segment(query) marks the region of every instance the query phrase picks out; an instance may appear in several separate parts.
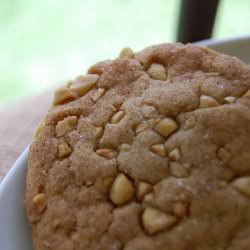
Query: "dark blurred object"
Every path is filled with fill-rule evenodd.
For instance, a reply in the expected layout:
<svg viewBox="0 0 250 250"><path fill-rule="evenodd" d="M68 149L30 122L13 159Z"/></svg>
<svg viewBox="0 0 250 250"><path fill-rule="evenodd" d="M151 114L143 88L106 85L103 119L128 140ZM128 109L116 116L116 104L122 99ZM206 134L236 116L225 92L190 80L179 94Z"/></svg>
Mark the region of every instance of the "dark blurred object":
<svg viewBox="0 0 250 250"><path fill-rule="evenodd" d="M215 18L219 0L182 0L179 19L178 34L177 41L184 43L193 42L205 39L210 38L213 28Z"/></svg>

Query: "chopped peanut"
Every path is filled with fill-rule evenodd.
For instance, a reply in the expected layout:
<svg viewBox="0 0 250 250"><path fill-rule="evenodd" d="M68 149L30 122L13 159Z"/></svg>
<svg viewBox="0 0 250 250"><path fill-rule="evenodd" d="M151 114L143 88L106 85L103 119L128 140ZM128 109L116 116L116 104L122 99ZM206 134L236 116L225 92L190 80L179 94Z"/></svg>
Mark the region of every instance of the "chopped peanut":
<svg viewBox="0 0 250 250"><path fill-rule="evenodd" d="M57 218L55 218L52 223L52 227L54 230L58 229L61 225L61 221Z"/></svg>
<svg viewBox="0 0 250 250"><path fill-rule="evenodd" d="M237 98L232 96L228 96L224 98L224 100L225 102L230 104L235 103L236 99Z"/></svg>
<svg viewBox="0 0 250 250"><path fill-rule="evenodd" d="M224 169L222 169L220 176L220 178L221 180L230 181L234 178L235 174L236 173L232 172L234 171L228 168Z"/></svg>
<svg viewBox="0 0 250 250"><path fill-rule="evenodd" d="M67 117L57 123L56 128L56 136L59 137L63 136L64 135L72 130L76 127L77 121L77 116L71 116Z"/></svg>
<svg viewBox="0 0 250 250"><path fill-rule="evenodd" d="M146 130L148 127L147 123L143 122L143 123L138 124L135 130L136 135Z"/></svg>
<svg viewBox="0 0 250 250"><path fill-rule="evenodd" d="M116 112L117 111L117 107L116 106L112 104L111 106L110 104L110 108L112 112Z"/></svg>
<svg viewBox="0 0 250 250"><path fill-rule="evenodd" d="M105 92L105 89L103 88L98 88L96 92L91 96L91 98L93 102L97 102L97 100L103 96Z"/></svg>
<svg viewBox="0 0 250 250"><path fill-rule="evenodd" d="M103 184L106 188L110 189L114 180L114 177L105 177L107 178L103 179Z"/></svg>
<svg viewBox="0 0 250 250"><path fill-rule="evenodd" d="M151 203L154 199L153 193L149 193L144 196L144 200L142 200L146 203Z"/></svg>
<svg viewBox="0 0 250 250"><path fill-rule="evenodd" d="M143 105L142 109L142 113L145 118L155 118L158 114L157 110L154 106L150 105Z"/></svg>
<svg viewBox="0 0 250 250"><path fill-rule="evenodd" d="M133 199L135 191L134 187L131 181L123 174L119 174L114 181L111 188L110 193L110 198L114 204L119 205L125 204L126 203Z"/></svg>
<svg viewBox="0 0 250 250"><path fill-rule="evenodd" d="M156 144L151 146L151 151L161 156L165 156L166 155L165 148L163 144Z"/></svg>
<svg viewBox="0 0 250 250"><path fill-rule="evenodd" d="M125 48L123 48L120 53L119 56L119 58L124 59L129 59L134 57L134 54L132 49L127 47Z"/></svg>
<svg viewBox="0 0 250 250"><path fill-rule="evenodd" d="M103 135L104 129L103 127L96 127L94 134L94 137L97 139L101 137Z"/></svg>
<svg viewBox="0 0 250 250"><path fill-rule="evenodd" d="M105 157L103 158L111 159L115 158L117 156L117 152L114 150L107 148L104 148L96 150L96 153L99 154L99 155Z"/></svg>
<svg viewBox="0 0 250 250"><path fill-rule="evenodd" d="M173 209L174 214L179 217L183 217L186 216L188 211L188 207L186 203L180 202L178 202L174 204Z"/></svg>
<svg viewBox="0 0 250 250"><path fill-rule="evenodd" d="M91 186L95 183L93 181L89 180L87 180L85 184L87 187Z"/></svg>
<svg viewBox="0 0 250 250"><path fill-rule="evenodd" d="M250 88L244 95L244 97L246 97L250 96Z"/></svg>
<svg viewBox="0 0 250 250"><path fill-rule="evenodd" d="M165 118L163 119L156 124L155 128L154 128L156 132L157 132L161 135L165 137L167 137L172 133L178 129L178 125L177 124L173 119L169 118Z"/></svg>
<svg viewBox="0 0 250 250"><path fill-rule="evenodd" d="M143 200L144 196L149 193L152 192L153 189L151 184L149 184L145 182L139 182L137 190L137 196L138 200L141 200L139 201Z"/></svg>
<svg viewBox="0 0 250 250"><path fill-rule="evenodd" d="M250 177L246 176L247 177L241 177L237 179L232 183L233 187L237 189L237 190L243 194L248 195L246 196L250 197Z"/></svg>
<svg viewBox="0 0 250 250"><path fill-rule="evenodd" d="M196 124L196 120L195 116L192 116L190 117L185 121L183 129L186 130L194 128L195 124Z"/></svg>
<svg viewBox="0 0 250 250"><path fill-rule="evenodd" d="M120 149L120 151L129 151L131 147L129 144L123 143L125 144L121 144Z"/></svg>
<svg viewBox="0 0 250 250"><path fill-rule="evenodd" d="M202 95L200 98L200 108L214 107L219 106L219 104L215 98L210 96Z"/></svg>
<svg viewBox="0 0 250 250"><path fill-rule="evenodd" d="M74 92L70 89L66 87L62 87L60 88L56 91L54 95L54 99L53 103L56 105L60 104L74 100L75 100L76 97L75 96Z"/></svg>
<svg viewBox="0 0 250 250"><path fill-rule="evenodd" d="M46 207L46 198L44 193L40 193L36 195L35 195L32 200L32 204L34 209L37 213L42 213Z"/></svg>
<svg viewBox="0 0 250 250"><path fill-rule="evenodd" d="M176 162L170 162L170 171L171 175L175 176L176 177L186 177L190 174L188 174L188 170L181 165L180 163Z"/></svg>
<svg viewBox="0 0 250 250"><path fill-rule="evenodd" d="M40 133L40 132L44 125L44 121L41 121L35 131L34 135L34 139L37 139Z"/></svg>
<svg viewBox="0 0 250 250"><path fill-rule="evenodd" d="M180 158L180 150L177 148L174 149L170 152L168 156L170 160L174 161L178 161Z"/></svg>
<svg viewBox="0 0 250 250"><path fill-rule="evenodd" d="M227 163L231 158L232 157L230 152L225 148L220 148L217 153L218 158L222 161L222 162Z"/></svg>
<svg viewBox="0 0 250 250"><path fill-rule="evenodd" d="M164 66L160 64L154 63L149 67L148 72L151 77L156 80L161 80L163 81L167 79L167 74Z"/></svg>
<svg viewBox="0 0 250 250"><path fill-rule="evenodd" d="M167 229L173 225L177 222L177 218L175 216L164 213L157 209L148 207L150 208L146 208L142 216L142 222L145 229L149 234L154 234L156 233Z"/></svg>
<svg viewBox="0 0 250 250"><path fill-rule="evenodd" d="M95 74L89 74L87 75L78 77L75 81L74 80L70 86L70 88L76 92L79 96L83 96L86 93L95 85L99 78L99 75Z"/></svg>
<svg viewBox="0 0 250 250"><path fill-rule="evenodd" d="M116 124L114 123L119 123L125 115L124 111L119 111L113 115L111 119L111 123Z"/></svg>
<svg viewBox="0 0 250 250"><path fill-rule="evenodd" d="M58 150L58 157L62 158L71 154L72 150L67 143L61 143L60 145L59 143Z"/></svg>

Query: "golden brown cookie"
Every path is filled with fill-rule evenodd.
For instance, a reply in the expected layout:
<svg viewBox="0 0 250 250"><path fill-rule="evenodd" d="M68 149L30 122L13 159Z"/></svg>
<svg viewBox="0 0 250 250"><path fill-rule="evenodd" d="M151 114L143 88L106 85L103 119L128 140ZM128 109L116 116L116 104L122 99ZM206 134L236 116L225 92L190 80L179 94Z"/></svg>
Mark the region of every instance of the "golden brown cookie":
<svg viewBox="0 0 250 250"><path fill-rule="evenodd" d="M126 47L117 59L98 63L90 68L87 75L78 77L56 92L54 102L37 133L35 139L30 148L25 202L29 221L32 227L34 250L196 250L250 250L250 67L235 58L204 48L191 45L173 44L162 44L149 47L136 54Z"/></svg>

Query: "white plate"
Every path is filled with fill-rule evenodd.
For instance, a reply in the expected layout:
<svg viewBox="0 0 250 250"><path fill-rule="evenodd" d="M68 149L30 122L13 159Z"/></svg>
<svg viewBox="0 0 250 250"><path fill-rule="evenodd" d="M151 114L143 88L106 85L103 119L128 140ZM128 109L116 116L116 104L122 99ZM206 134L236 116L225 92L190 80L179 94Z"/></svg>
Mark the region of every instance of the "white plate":
<svg viewBox="0 0 250 250"><path fill-rule="evenodd" d="M0 250L32 250L30 229L27 222L23 205L25 181L28 147L18 159L3 181L0 186ZM247 63L250 63L250 37L242 37L244 38L230 39L219 41L209 40L196 43L202 46L207 46L214 49L240 58Z"/></svg>
<svg viewBox="0 0 250 250"><path fill-rule="evenodd" d="M31 238L30 229L27 222L24 209L24 194L25 180L28 151L27 147L23 153L22 153L0 185L0 250L32 250Z"/></svg>
<svg viewBox="0 0 250 250"><path fill-rule="evenodd" d="M210 40L205 40L196 43L197 45L209 47L217 51L230 55L235 56L239 58L246 63L250 64L250 36L243 36L241 37L233 38L217 40L214 39Z"/></svg>

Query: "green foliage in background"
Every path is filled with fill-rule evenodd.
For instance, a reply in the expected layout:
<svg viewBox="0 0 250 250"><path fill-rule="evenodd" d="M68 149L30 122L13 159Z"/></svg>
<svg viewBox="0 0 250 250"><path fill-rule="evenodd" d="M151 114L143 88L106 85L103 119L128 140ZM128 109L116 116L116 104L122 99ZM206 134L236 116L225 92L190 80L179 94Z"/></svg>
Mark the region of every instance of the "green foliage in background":
<svg viewBox="0 0 250 250"><path fill-rule="evenodd" d="M37 93L56 84L63 82L79 74L83 74L90 65L98 61L108 58L114 58L122 47L129 46L137 50L154 43L169 42L175 41L175 37L180 4L179 0L91 0L45 0L41 1L33 0L0 1L0 105L27 95ZM215 37L222 37L242 34L250 30L250 25L247 11L250 0L222 0L220 6L216 25L214 33Z"/></svg>

